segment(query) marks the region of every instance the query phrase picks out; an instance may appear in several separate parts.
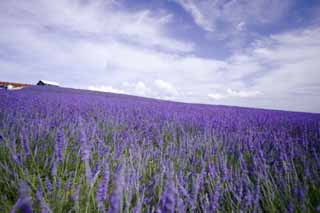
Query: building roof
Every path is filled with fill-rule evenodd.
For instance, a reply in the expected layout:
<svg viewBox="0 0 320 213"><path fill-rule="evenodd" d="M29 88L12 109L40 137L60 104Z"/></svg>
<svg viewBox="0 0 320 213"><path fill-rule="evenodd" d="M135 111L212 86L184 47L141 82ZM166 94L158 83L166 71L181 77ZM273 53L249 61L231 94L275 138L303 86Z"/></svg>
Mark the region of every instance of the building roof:
<svg viewBox="0 0 320 213"><path fill-rule="evenodd" d="M43 85L48 85L59 86L59 83L51 81L43 80L39 80L37 84L39 85L41 83L45 84Z"/></svg>
<svg viewBox="0 0 320 213"><path fill-rule="evenodd" d="M20 87L33 86L30 84L19 83L11 82L1 82L0 80L0 87L6 87L10 85L14 87Z"/></svg>

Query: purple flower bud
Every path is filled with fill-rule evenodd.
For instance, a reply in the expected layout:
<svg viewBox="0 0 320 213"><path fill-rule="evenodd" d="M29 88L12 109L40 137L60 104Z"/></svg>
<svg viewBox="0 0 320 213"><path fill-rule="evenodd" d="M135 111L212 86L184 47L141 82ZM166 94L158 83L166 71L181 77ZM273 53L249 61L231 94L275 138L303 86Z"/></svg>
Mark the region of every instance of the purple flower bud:
<svg viewBox="0 0 320 213"><path fill-rule="evenodd" d="M57 173L56 162L53 160L51 168L51 176L54 177L58 174Z"/></svg>
<svg viewBox="0 0 320 213"><path fill-rule="evenodd" d="M107 198L107 188L109 180L109 171L107 167L104 172L104 174L98 186L96 194L96 201L98 205L98 209L102 211L104 211L104 202Z"/></svg>
<svg viewBox="0 0 320 213"><path fill-rule="evenodd" d="M11 213L15 213L17 210L24 213L32 213L32 199L29 194L30 189L26 182L22 181L20 184L19 189L19 198L15 204L10 211Z"/></svg>
<svg viewBox="0 0 320 213"><path fill-rule="evenodd" d="M75 202L77 202L79 199L80 189L80 185L79 183L73 191L72 196L71 194L71 199Z"/></svg>
<svg viewBox="0 0 320 213"><path fill-rule="evenodd" d="M87 159L84 161L85 165L85 171L87 183L90 185L92 184L92 174L90 164L88 159Z"/></svg>
<svg viewBox="0 0 320 213"><path fill-rule="evenodd" d="M134 213L139 213L143 211L141 211L144 198L144 193L143 193L141 194L140 195L138 199L137 203L133 210Z"/></svg>
<svg viewBox="0 0 320 213"><path fill-rule="evenodd" d="M176 202L177 190L174 182L173 177L170 171L169 171L167 176L167 180L164 191L161 198L161 211L166 212L174 212L175 210Z"/></svg>
<svg viewBox="0 0 320 213"><path fill-rule="evenodd" d="M109 212L119 212L122 207L121 204L123 196L124 179L123 172L123 168L121 164L119 164L116 169L114 174L113 181L113 189L112 193L110 197L110 207Z"/></svg>
<svg viewBox="0 0 320 213"><path fill-rule="evenodd" d="M182 213L186 212L186 209L183 201L180 197L177 202L177 211L180 213L181 212Z"/></svg>
<svg viewBox="0 0 320 213"><path fill-rule="evenodd" d="M16 151L12 151L11 155L12 159L16 164L21 165L21 162L18 155L17 155Z"/></svg>
<svg viewBox="0 0 320 213"><path fill-rule="evenodd" d="M52 189L52 185L51 182L47 176L45 180L46 189L48 193L51 193Z"/></svg>
<svg viewBox="0 0 320 213"><path fill-rule="evenodd" d="M81 160L86 161L84 160L89 160L90 158L90 147L88 143L88 139L87 138L84 130L82 129L81 128L80 135L80 152Z"/></svg>
<svg viewBox="0 0 320 213"><path fill-rule="evenodd" d="M26 156L29 156L30 154L30 150L29 141L26 135L24 134L20 134L20 138L22 146L25 152Z"/></svg>
<svg viewBox="0 0 320 213"><path fill-rule="evenodd" d="M41 186L39 186L36 192L36 199L40 201L42 198L42 190Z"/></svg>
<svg viewBox="0 0 320 213"><path fill-rule="evenodd" d="M55 149L55 154L58 161L58 162L62 162L64 158L65 142L66 144L65 139L64 132L62 130L58 130L56 138Z"/></svg>
<svg viewBox="0 0 320 213"><path fill-rule="evenodd" d="M219 204L221 193L221 187L219 182L218 181L215 185L213 194L212 194L210 198L211 198L210 207L209 205L210 209L210 212L215 212L219 206Z"/></svg>
<svg viewBox="0 0 320 213"><path fill-rule="evenodd" d="M61 185L61 181L59 177L57 177L56 180L56 184L55 185L56 189L60 189Z"/></svg>
<svg viewBox="0 0 320 213"><path fill-rule="evenodd" d="M202 178L201 174L197 174L194 181L193 180L192 189L192 204L194 209L197 202L199 190L202 182Z"/></svg>
<svg viewBox="0 0 320 213"><path fill-rule="evenodd" d="M44 200L43 196L42 195L42 191L41 187L38 187L36 194L36 198L40 203L41 213L50 213L52 212L47 204Z"/></svg>
<svg viewBox="0 0 320 213"><path fill-rule="evenodd" d="M70 177L65 184L64 186L64 190L67 191L69 190L72 184L72 180Z"/></svg>
<svg viewBox="0 0 320 213"><path fill-rule="evenodd" d="M295 212L294 211L294 208L291 202L289 203L287 209L288 207L288 212L291 213Z"/></svg>

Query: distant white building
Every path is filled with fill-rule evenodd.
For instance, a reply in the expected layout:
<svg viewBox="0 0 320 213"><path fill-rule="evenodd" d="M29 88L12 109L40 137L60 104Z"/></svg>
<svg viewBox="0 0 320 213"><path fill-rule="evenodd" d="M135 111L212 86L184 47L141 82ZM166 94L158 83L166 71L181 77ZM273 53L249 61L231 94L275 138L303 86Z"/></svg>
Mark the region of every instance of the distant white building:
<svg viewBox="0 0 320 213"><path fill-rule="evenodd" d="M37 85L42 86L48 85L51 86L59 86L59 83L50 81L43 80L39 80L37 84Z"/></svg>

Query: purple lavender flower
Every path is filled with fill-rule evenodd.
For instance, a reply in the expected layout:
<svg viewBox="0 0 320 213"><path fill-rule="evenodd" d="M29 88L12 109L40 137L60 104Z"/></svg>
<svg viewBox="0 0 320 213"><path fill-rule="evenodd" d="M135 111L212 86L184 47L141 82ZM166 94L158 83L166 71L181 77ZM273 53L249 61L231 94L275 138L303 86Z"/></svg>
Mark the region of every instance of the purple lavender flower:
<svg viewBox="0 0 320 213"><path fill-rule="evenodd" d="M53 159L51 169L51 176L54 177L57 175L57 170L56 163Z"/></svg>
<svg viewBox="0 0 320 213"><path fill-rule="evenodd" d="M30 150L29 141L26 135L26 133L25 135L23 130L23 133L20 134L20 138L22 146L25 152L26 156L29 156L30 154Z"/></svg>
<svg viewBox="0 0 320 213"><path fill-rule="evenodd" d="M217 182L215 185L214 190L210 197L210 202L209 209L210 207L210 212L214 212L218 209L219 205L219 202L221 194L221 187L220 182Z"/></svg>
<svg viewBox="0 0 320 213"><path fill-rule="evenodd" d="M144 192L142 192L139 196L137 203L133 210L133 213L138 213L142 212L141 209L142 211L142 206L144 198Z"/></svg>
<svg viewBox="0 0 320 213"><path fill-rule="evenodd" d="M55 186L56 189L60 189L61 185L61 181L59 177L56 177L56 181Z"/></svg>
<svg viewBox="0 0 320 213"><path fill-rule="evenodd" d="M72 195L71 196L71 200L75 202L78 202L79 198L80 190L80 184L78 184L73 191Z"/></svg>
<svg viewBox="0 0 320 213"><path fill-rule="evenodd" d="M104 202L107 198L107 188L109 180L109 171L106 167L102 178L98 186L96 194L96 201L98 205L98 209L102 211L104 210Z"/></svg>
<svg viewBox="0 0 320 213"><path fill-rule="evenodd" d="M202 183L202 176L201 174L197 174L194 181L193 180L192 189L192 204L194 209L196 206L197 201L198 197L199 190Z"/></svg>
<svg viewBox="0 0 320 213"><path fill-rule="evenodd" d="M64 190L67 191L69 190L72 184L72 180L70 177L65 184L64 186Z"/></svg>
<svg viewBox="0 0 320 213"><path fill-rule="evenodd" d="M161 201L161 210L164 212L174 212L175 210L176 202L177 190L173 179L173 175L171 171L169 171L167 175L167 180L164 191L162 194Z"/></svg>
<svg viewBox="0 0 320 213"><path fill-rule="evenodd" d="M10 211L11 213L15 213L17 210L24 213L32 213L32 199L29 194L30 189L29 188L28 184L24 181L23 180L20 184L19 189L19 198L15 204Z"/></svg>
<svg viewBox="0 0 320 213"><path fill-rule="evenodd" d="M48 193L51 193L52 189L52 184L49 178L47 176L45 180L46 189Z"/></svg>
<svg viewBox="0 0 320 213"><path fill-rule="evenodd" d="M43 197L42 195L42 191L41 187L38 187L36 194L36 198L40 204L41 212L42 213L50 213L52 212L50 208L46 202L45 202Z"/></svg>
<svg viewBox="0 0 320 213"><path fill-rule="evenodd" d="M42 189L40 185L37 189L36 194L36 198L39 202L42 198Z"/></svg>
<svg viewBox="0 0 320 213"><path fill-rule="evenodd" d="M120 164L119 164L116 169L113 178L113 190L109 200L110 204L110 207L109 212L111 213L115 212L119 212L122 207L123 191L124 183L123 166Z"/></svg>
<svg viewBox="0 0 320 213"><path fill-rule="evenodd" d="M55 149L55 154L58 161L58 162L62 162L64 158L65 144L66 144L65 139L64 132L62 130L58 130L56 138Z"/></svg>
<svg viewBox="0 0 320 213"><path fill-rule="evenodd" d="M179 213L183 213L187 211L186 210L184 202L182 198L178 198L177 203L177 210Z"/></svg>
<svg viewBox="0 0 320 213"><path fill-rule="evenodd" d="M85 164L85 173L86 175L87 181L91 186L92 182L92 174L89 159L90 161L90 154L91 148L88 142L88 140L84 130L83 127L82 127L80 131L80 155L81 159ZM81 121L81 126L83 125Z"/></svg>
<svg viewBox="0 0 320 213"><path fill-rule="evenodd" d="M85 133L84 129L81 129L80 132L80 152L81 160L84 161L89 160L90 158L90 147L88 143L88 140Z"/></svg>
<svg viewBox="0 0 320 213"><path fill-rule="evenodd" d="M10 144L11 150L11 156L13 160L16 164L20 165L21 163L19 156L16 149L16 141L17 140L13 139Z"/></svg>
<svg viewBox="0 0 320 213"><path fill-rule="evenodd" d="M86 159L84 162L85 164L85 172L87 183L90 185L92 185L93 181L93 179L90 165L89 160Z"/></svg>
<svg viewBox="0 0 320 213"><path fill-rule="evenodd" d="M255 209L258 210L260 209L260 187L259 183L260 185L260 180L258 180L258 184L257 182L255 190L254 205Z"/></svg>
<svg viewBox="0 0 320 213"><path fill-rule="evenodd" d="M291 201L290 203L289 203L287 208L289 213L293 213L294 211L294 207Z"/></svg>

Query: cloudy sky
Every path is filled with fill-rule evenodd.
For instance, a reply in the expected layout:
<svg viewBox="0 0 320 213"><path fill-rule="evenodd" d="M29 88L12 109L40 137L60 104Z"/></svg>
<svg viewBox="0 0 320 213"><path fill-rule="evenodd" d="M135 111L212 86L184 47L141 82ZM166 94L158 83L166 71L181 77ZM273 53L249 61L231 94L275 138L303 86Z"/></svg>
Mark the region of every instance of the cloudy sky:
<svg viewBox="0 0 320 213"><path fill-rule="evenodd" d="M0 80L33 83L40 79L55 81L66 87L70 87L131 94L142 96L188 102L243 106L298 111L320 112L320 1L316 0L156 0L59 0L52 1L43 0L0 0Z"/></svg>

